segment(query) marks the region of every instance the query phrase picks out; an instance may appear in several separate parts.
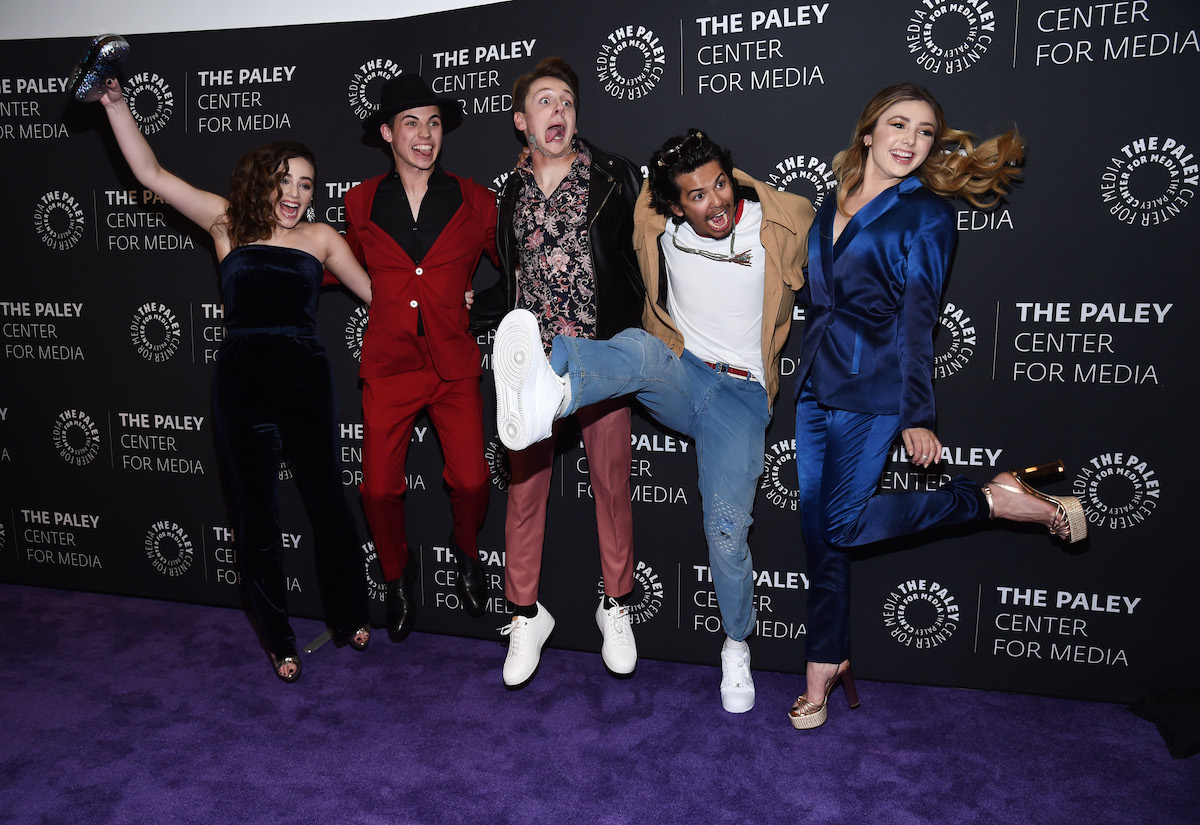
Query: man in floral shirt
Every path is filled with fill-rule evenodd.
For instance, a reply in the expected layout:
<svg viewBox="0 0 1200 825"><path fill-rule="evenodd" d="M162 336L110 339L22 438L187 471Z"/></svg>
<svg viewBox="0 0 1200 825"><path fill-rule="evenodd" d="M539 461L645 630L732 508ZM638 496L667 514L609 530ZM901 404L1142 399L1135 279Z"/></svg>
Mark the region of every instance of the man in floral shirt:
<svg viewBox="0 0 1200 825"><path fill-rule="evenodd" d="M546 58L514 84L514 125L531 150L506 182L500 196L497 238L502 274L499 284L476 299L476 322L495 323L507 309L524 308L536 314L547 353L554 335L602 340L639 323L644 298L641 279L631 244L634 208L642 176L626 159L604 152L577 137L578 76L562 58ZM604 593L595 615L603 637L602 660L616 674L632 673L638 659L626 603L633 590L633 540L629 482L631 455L631 413L627 402L618 399L577 411L595 499ZM539 601L539 581L555 443L554 437L510 453L512 475L506 519L505 591L515 615L502 632L510 638L503 674L505 685L523 685L538 667L541 649L555 624L551 614Z"/></svg>
<svg viewBox="0 0 1200 825"><path fill-rule="evenodd" d="M551 436L555 420L595 404L633 394L655 421L694 440L710 571L726 637L721 650L721 706L730 713L748 712L756 701L747 639L756 629L753 564L748 541L758 481L763 472L764 439L779 386L781 353L791 326L795 292L803 286L813 208L807 199L775 188L734 169L731 153L703 132L695 129L667 139L651 159L649 179L635 206L633 242L645 284L644 328L627 330L603 340L555 336L548 361L540 357L542 339L535 316L520 307L506 315L495 334L492 363L497 395L497 420L500 439L511 450L525 450Z"/></svg>

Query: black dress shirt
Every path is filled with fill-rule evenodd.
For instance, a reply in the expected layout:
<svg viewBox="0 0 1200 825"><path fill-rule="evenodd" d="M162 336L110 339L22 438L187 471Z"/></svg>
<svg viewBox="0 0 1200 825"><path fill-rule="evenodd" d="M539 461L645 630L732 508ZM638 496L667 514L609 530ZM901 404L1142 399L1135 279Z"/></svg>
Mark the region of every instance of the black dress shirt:
<svg viewBox="0 0 1200 825"><path fill-rule="evenodd" d="M379 183L372 206L370 219L392 237L418 265L463 203L461 191L457 182L436 166L429 179L427 191L422 199L417 220L413 220L411 207L401 177L393 170Z"/></svg>
<svg viewBox="0 0 1200 825"><path fill-rule="evenodd" d="M462 204L463 200L459 184L436 165L427 183L427 190L421 201L417 219L413 219L411 206L401 178L394 169L379 183L372 205L370 219L396 241L418 266ZM418 335L424 335L422 318L418 314Z"/></svg>

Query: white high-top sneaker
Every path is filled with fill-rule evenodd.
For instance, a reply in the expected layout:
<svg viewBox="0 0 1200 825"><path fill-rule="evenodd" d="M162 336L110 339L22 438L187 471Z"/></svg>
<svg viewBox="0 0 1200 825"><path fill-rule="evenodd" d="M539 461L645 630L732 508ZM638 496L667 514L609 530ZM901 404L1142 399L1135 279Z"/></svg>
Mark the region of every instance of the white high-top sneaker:
<svg viewBox="0 0 1200 825"><path fill-rule="evenodd" d="M755 699L755 691L750 666L750 652L748 644L744 641L738 642L727 637L721 651L722 679L720 687L721 699L724 710L731 713L743 713L752 709Z"/></svg>
<svg viewBox="0 0 1200 825"><path fill-rule="evenodd" d="M508 313L499 325L494 342L492 362L497 404L497 428L500 439L508 449L518 451L552 435L552 426L569 393L569 383L552 370L545 356L536 317L526 310L518 309Z"/></svg>

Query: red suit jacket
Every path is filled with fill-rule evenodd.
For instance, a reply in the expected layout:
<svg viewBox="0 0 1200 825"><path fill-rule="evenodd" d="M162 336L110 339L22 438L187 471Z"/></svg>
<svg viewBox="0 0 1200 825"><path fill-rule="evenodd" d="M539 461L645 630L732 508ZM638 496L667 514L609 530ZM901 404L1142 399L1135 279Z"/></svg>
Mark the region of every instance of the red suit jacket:
<svg viewBox="0 0 1200 825"><path fill-rule="evenodd" d="M444 381L475 377L482 374L480 352L476 340L468 331L469 319L463 295L470 288L478 262L484 253L498 266L495 236L497 213L495 194L470 180L451 175L460 185L463 202L418 267L398 243L388 233L370 220L372 203L382 175L353 187L345 196L347 242L372 279L372 298L362 350L360 378L378 378L421 369L426 359L417 335L418 312L435 371Z"/></svg>

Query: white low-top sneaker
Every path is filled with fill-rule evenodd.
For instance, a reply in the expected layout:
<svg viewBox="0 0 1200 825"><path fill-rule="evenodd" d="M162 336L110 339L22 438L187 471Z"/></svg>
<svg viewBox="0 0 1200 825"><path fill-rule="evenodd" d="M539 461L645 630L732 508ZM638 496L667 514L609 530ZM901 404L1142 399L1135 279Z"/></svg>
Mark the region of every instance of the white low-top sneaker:
<svg viewBox="0 0 1200 825"><path fill-rule="evenodd" d="M538 667L542 648L555 626L554 618L540 603L536 603L537 613L533 618L515 615L509 624L500 629L501 634L509 637L509 647L503 667L503 683L510 687L522 684L530 679Z"/></svg>
<svg viewBox="0 0 1200 825"><path fill-rule="evenodd" d="M606 667L615 674L628 674L633 672L637 662L637 650L629 616L628 608L607 597L602 597L596 612L596 620L603 637L602 650L602 658Z"/></svg>
<svg viewBox="0 0 1200 825"><path fill-rule="evenodd" d="M747 642L736 642L727 637L721 651L722 680L720 688L722 707L729 713L743 713L752 709L755 701L755 691L750 666L750 651Z"/></svg>
<svg viewBox="0 0 1200 825"><path fill-rule="evenodd" d="M494 342L492 362L497 404L497 428L500 439L508 449L518 451L551 436L555 417L566 396L566 381L552 370L544 353L537 318L527 310L519 309L507 313L498 327Z"/></svg>

